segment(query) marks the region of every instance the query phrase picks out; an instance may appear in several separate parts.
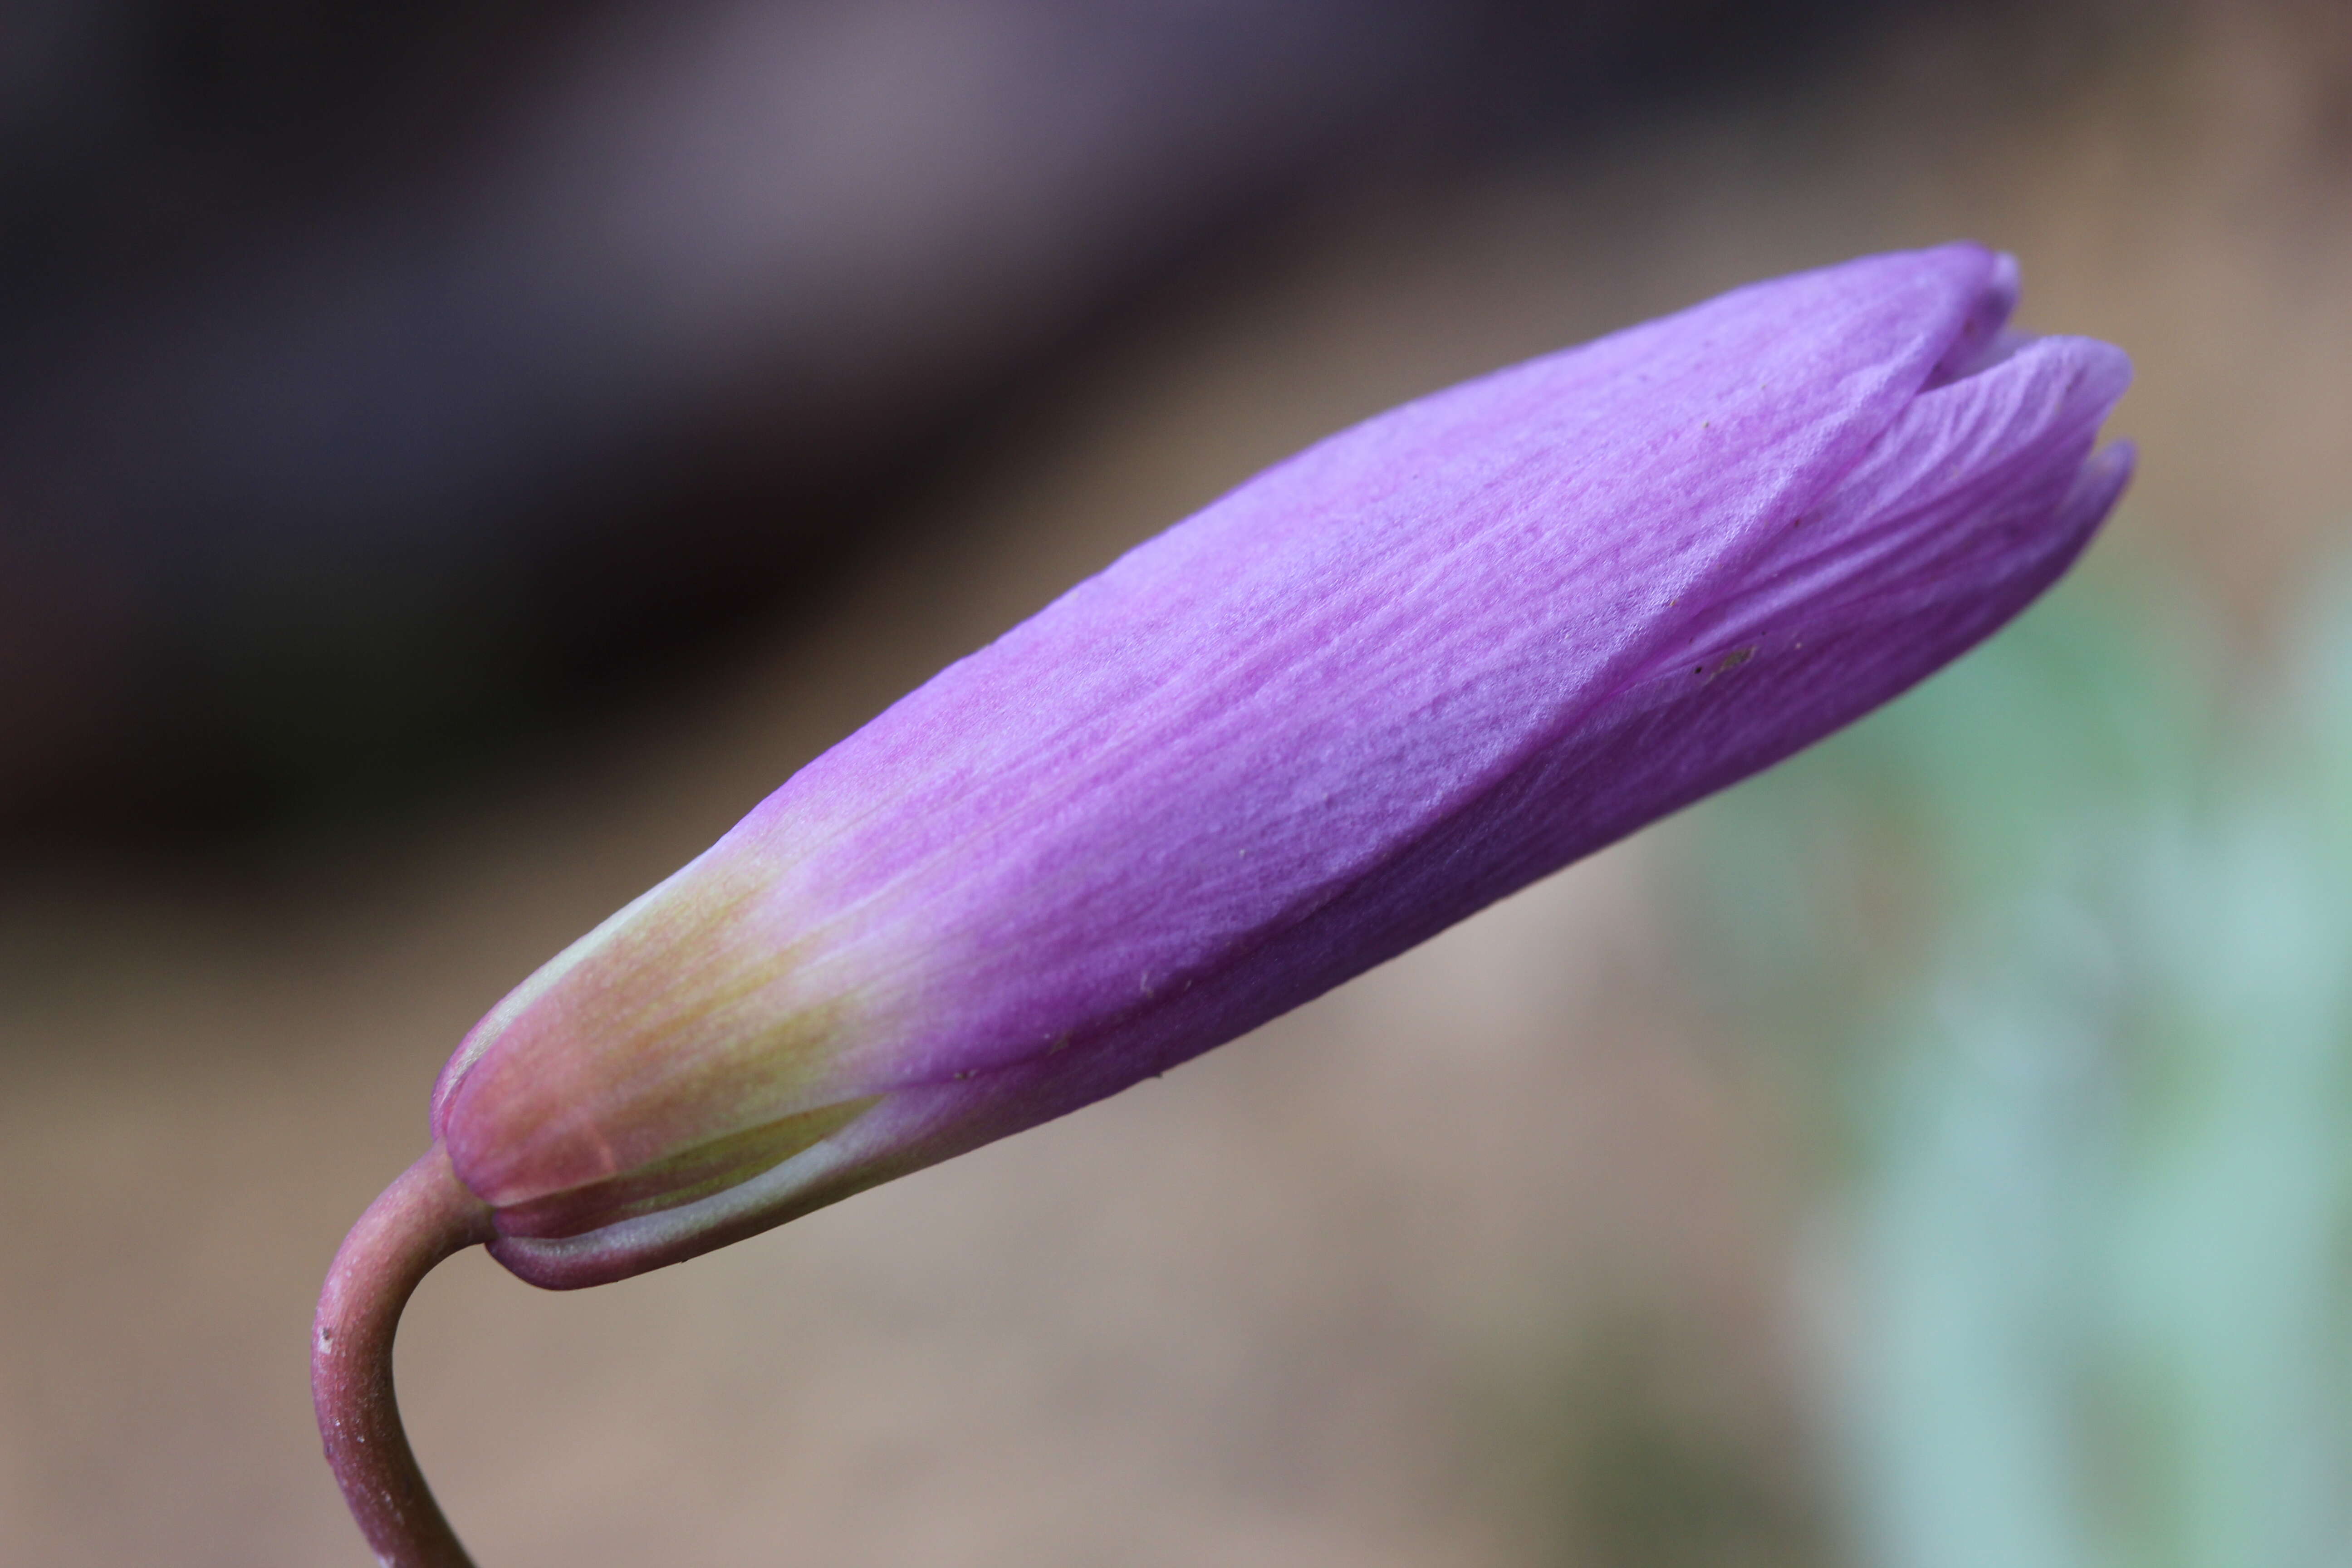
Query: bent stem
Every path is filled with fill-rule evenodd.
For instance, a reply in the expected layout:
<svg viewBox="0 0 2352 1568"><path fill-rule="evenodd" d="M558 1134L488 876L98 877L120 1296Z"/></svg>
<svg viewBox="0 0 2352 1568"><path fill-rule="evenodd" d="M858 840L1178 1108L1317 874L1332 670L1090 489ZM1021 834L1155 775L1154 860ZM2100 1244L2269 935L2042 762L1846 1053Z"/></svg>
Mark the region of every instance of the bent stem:
<svg viewBox="0 0 2352 1568"><path fill-rule="evenodd" d="M438 1142L378 1196L350 1232L329 1270L314 1324L312 1378L314 1405L327 1458L356 1521L383 1568L472 1568L472 1563L428 1489L404 1434L394 1394L392 1361L394 1334L401 1312L422 1277L444 1258L493 1237L488 1210L458 1180Z"/></svg>

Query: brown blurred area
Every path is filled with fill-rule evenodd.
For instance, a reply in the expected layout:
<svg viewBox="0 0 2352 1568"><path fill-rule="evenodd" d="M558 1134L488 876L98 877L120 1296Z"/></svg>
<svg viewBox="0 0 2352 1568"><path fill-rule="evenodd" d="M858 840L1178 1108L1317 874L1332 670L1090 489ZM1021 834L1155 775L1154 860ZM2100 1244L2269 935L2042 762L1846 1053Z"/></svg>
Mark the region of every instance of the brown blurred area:
<svg viewBox="0 0 2352 1568"><path fill-rule="evenodd" d="M676 601L731 628L689 658L661 640L621 700L530 683L492 715L523 737L418 773L395 802L246 805L175 835L16 832L0 935L0 1562L52 1564L360 1563L310 1427L303 1345L314 1289L342 1228L420 1147L430 1079L462 1030L539 962L707 843L795 767L931 671L1270 460L1400 399L1771 273L1967 235L2023 259L2026 325L2108 337L2134 353L2139 379L2114 425L2143 444L2142 475L2088 570L2168 572L2210 588L2250 646L2352 509L2352 30L2332 4L2208 4L1838 16L1791 58L1464 136L1462 156L1301 157L1286 178L1087 279L1010 267L1020 289L1083 301L884 403L920 441L863 435L856 478L746 479L727 453L801 396L756 366L692 391L677 406L729 409L719 449L653 435L646 462L563 482L625 489L611 509L547 507L608 531L591 586L654 549L617 521L708 506L698 571L789 574L790 591ZM1804 1414L1787 1258L1803 1244L1795 1151L1770 1081L1690 1001L1641 839L1567 873L1242 1043L1102 1106L683 1268L571 1297L531 1291L475 1254L428 1280L403 1331L402 1389L416 1444L453 1519L484 1563L1768 1564L1841 1560ZM24 721L11 771L29 777L37 736L118 769L178 767L220 742L128 742L67 696L60 727ZM742 519L795 485L824 493L830 534L790 556L730 550ZM150 600L95 596L39 606L84 628ZM62 764L16 798L47 808L93 784ZM539 57L486 52L481 96Z"/></svg>

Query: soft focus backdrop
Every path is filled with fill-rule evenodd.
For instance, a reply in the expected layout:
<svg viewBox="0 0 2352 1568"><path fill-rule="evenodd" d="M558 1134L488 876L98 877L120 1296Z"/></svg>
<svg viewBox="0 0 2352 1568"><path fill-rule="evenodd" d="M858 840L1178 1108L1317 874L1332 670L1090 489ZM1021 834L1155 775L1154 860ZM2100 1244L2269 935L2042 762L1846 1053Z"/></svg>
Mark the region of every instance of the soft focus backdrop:
<svg viewBox="0 0 2352 1568"><path fill-rule="evenodd" d="M318 0L7 0L0 15L0 1562L354 1565L365 1559L316 1452L304 1374L312 1294L342 1228L420 1147L430 1079L463 1028L542 959L711 839L793 769L931 671L1272 459L1390 403L1771 273L1967 235L2021 255L2026 326L2108 337L2139 366L2114 427L2143 443L2142 476L2083 573L1999 643L1821 752L1547 883L1233 1047L1082 1114L679 1268L571 1297L532 1291L475 1254L427 1280L402 1336L403 1395L427 1471L484 1564L1161 1564L2319 1568L2352 1561L2352 26L2331 0L2084 4L1118 0L360 7Z"/></svg>

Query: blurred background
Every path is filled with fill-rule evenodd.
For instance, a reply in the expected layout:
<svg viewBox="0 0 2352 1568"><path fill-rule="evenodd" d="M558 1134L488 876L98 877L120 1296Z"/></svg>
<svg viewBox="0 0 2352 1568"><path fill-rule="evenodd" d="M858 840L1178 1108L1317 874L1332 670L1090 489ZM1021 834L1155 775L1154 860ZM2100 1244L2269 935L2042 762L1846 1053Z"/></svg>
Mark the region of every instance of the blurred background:
<svg viewBox="0 0 2352 1568"><path fill-rule="evenodd" d="M346 0L5 0L0 6L0 1562L354 1565L365 1557L316 1452L304 1345L317 1280L350 1220L421 1147L431 1077L465 1027L541 961L706 844L801 763L929 674L1274 458L1401 399L1783 270L1968 236L2021 255L2026 326L2108 337L2139 366L2114 427L2142 442L2142 475L2084 568L2002 638L1840 740L1554 879L1239 1044L1111 1102L680 1268L572 1296L537 1293L472 1254L426 1281L404 1330L402 1393L425 1467L485 1568L646 1563L2305 1568L2352 1552L2352 15L2332 0L911 0L356 5Z"/></svg>

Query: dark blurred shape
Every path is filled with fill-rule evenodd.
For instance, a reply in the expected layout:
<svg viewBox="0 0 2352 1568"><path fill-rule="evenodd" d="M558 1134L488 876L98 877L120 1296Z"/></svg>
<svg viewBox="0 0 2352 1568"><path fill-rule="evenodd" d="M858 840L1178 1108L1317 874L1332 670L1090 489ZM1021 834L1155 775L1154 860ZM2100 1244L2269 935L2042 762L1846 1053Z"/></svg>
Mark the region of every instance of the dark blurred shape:
<svg viewBox="0 0 2352 1568"><path fill-rule="evenodd" d="M1016 0L365 6L311 0L5 0L0 32L0 840L18 854L73 838L173 837L388 804L568 710L655 686L661 669L820 582L845 534L868 546L888 499L1099 327L1341 181L1385 167L1445 168L1605 126L1630 103L1801 58L1895 0L1589 0L1554 6L1416 0Z"/></svg>

